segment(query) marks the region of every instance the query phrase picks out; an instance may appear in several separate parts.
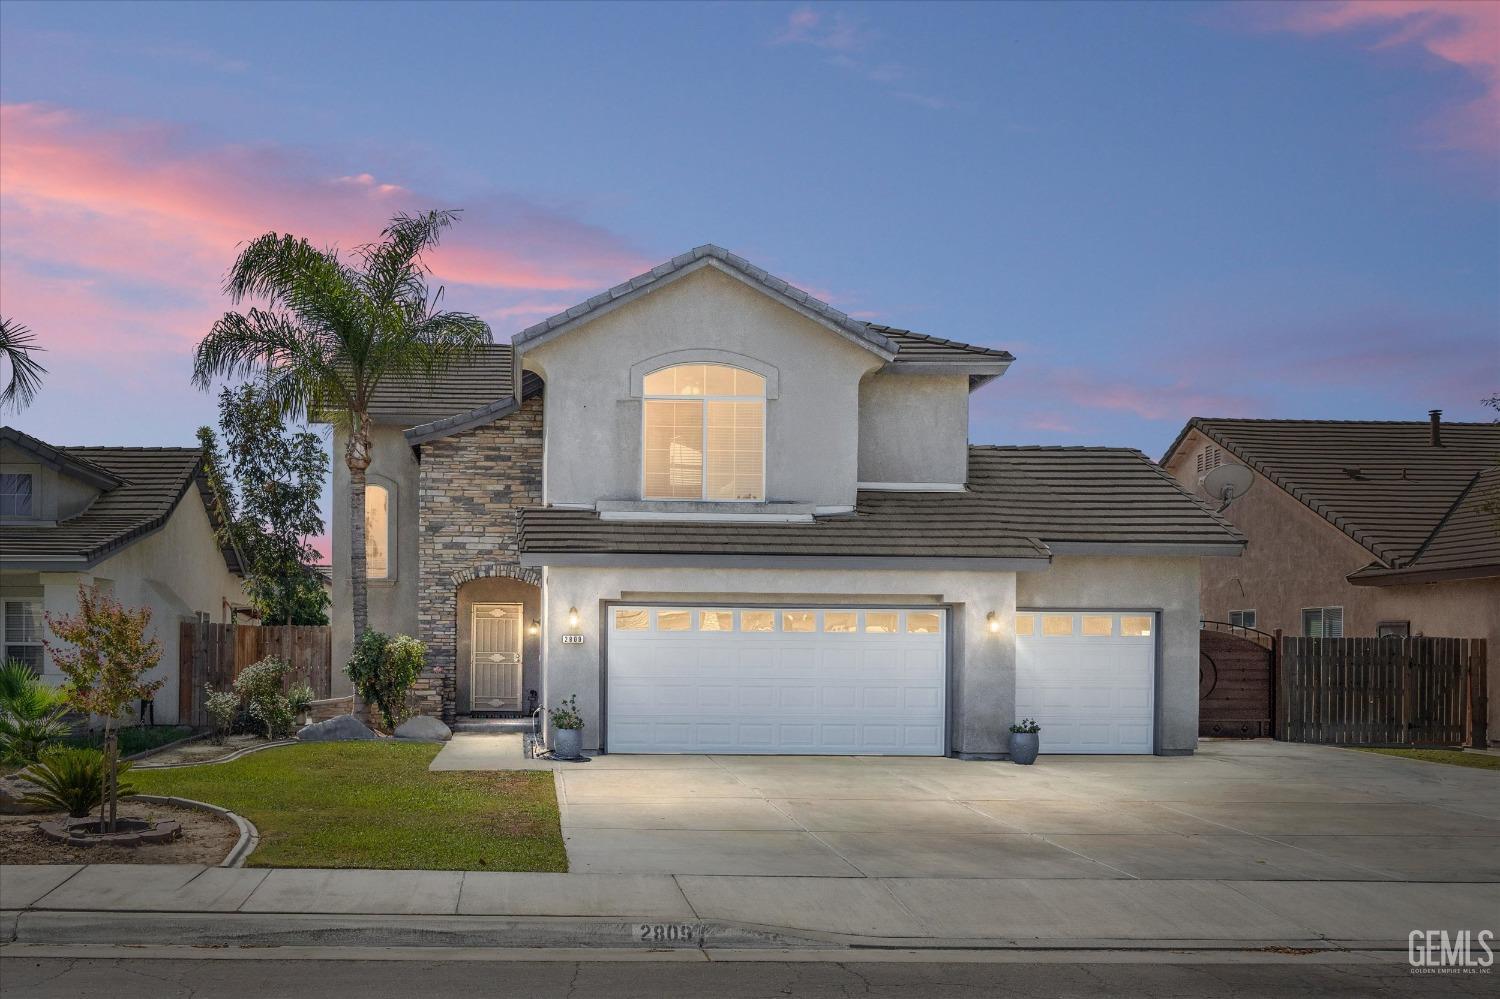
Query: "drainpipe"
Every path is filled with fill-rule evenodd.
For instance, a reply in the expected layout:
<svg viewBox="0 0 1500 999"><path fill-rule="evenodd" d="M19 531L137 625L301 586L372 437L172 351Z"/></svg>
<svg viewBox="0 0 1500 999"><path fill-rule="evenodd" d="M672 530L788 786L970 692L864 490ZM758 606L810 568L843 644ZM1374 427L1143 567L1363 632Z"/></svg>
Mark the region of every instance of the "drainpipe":
<svg viewBox="0 0 1500 999"><path fill-rule="evenodd" d="M1429 411L1430 427L1430 445L1434 447L1442 447L1441 438L1441 422L1442 410L1438 409L1433 409Z"/></svg>

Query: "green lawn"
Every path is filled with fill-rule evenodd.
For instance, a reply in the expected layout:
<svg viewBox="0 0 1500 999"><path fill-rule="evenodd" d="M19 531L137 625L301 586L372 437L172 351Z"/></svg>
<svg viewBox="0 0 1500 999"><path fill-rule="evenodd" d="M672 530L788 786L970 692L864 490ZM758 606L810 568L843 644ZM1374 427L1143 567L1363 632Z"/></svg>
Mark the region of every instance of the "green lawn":
<svg viewBox="0 0 1500 999"><path fill-rule="evenodd" d="M551 772L431 772L426 768L441 747L428 743L381 742L300 744L259 752L231 762L173 769L132 771L130 779L140 793L172 795L219 804L250 819L260 831L260 845L248 860L248 866L565 872L568 868Z"/></svg>
<svg viewBox="0 0 1500 999"><path fill-rule="evenodd" d="M1500 770L1500 756L1483 753L1441 749L1395 749L1369 748L1362 751L1391 756L1467 767Z"/></svg>

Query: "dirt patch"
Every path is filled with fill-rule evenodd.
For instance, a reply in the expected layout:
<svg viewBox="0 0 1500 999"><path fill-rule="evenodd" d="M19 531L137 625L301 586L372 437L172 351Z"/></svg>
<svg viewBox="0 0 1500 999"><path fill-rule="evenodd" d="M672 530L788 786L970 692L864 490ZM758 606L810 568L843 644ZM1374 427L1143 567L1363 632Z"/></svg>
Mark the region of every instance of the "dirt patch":
<svg viewBox="0 0 1500 999"><path fill-rule="evenodd" d="M171 843L130 848L105 846L87 847L68 846L47 840L37 828L38 821L57 817L62 813L44 813L14 816L0 815L0 864L197 864L216 865L222 862L238 840L238 829L231 821L211 813L169 805L126 802L120 808L120 816L154 821L164 819L176 820L182 827L182 836Z"/></svg>
<svg viewBox="0 0 1500 999"><path fill-rule="evenodd" d="M142 760L135 765L139 768L157 767L168 764L199 763L212 763L241 750L265 745L268 741L259 736L247 734L229 736L224 745L216 745L206 738L176 746Z"/></svg>

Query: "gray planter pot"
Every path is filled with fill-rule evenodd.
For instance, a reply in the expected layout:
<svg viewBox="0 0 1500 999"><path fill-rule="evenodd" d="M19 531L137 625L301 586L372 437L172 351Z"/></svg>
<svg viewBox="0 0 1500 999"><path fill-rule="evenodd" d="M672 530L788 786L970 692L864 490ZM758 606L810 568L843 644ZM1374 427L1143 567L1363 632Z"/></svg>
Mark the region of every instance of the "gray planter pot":
<svg viewBox="0 0 1500 999"><path fill-rule="evenodd" d="M553 755L561 759L569 760L578 759L581 755L582 729L560 729L554 728L552 744Z"/></svg>
<svg viewBox="0 0 1500 999"><path fill-rule="evenodd" d="M1034 763L1038 755L1039 749L1039 733L1010 733L1008 739L1008 746L1010 758L1013 762L1023 765L1030 765Z"/></svg>

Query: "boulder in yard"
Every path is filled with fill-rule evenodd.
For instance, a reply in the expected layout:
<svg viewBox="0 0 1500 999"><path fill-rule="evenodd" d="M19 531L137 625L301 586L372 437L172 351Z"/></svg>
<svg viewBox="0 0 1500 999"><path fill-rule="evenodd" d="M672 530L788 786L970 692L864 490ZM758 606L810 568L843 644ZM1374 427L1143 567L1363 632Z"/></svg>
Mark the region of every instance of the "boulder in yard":
<svg viewBox="0 0 1500 999"><path fill-rule="evenodd" d="M0 778L0 814L26 814L49 811L48 806L24 802L24 796L37 789L30 782L18 777Z"/></svg>
<svg viewBox="0 0 1500 999"><path fill-rule="evenodd" d="M395 737L399 739L430 741L445 741L451 738L452 730L440 720L434 717L423 715L418 715L403 721L395 730Z"/></svg>
<svg viewBox="0 0 1500 999"><path fill-rule="evenodd" d="M300 741L314 742L323 741L349 741L374 740L379 737L372 730L351 714L336 715L327 720L305 726L296 735Z"/></svg>

